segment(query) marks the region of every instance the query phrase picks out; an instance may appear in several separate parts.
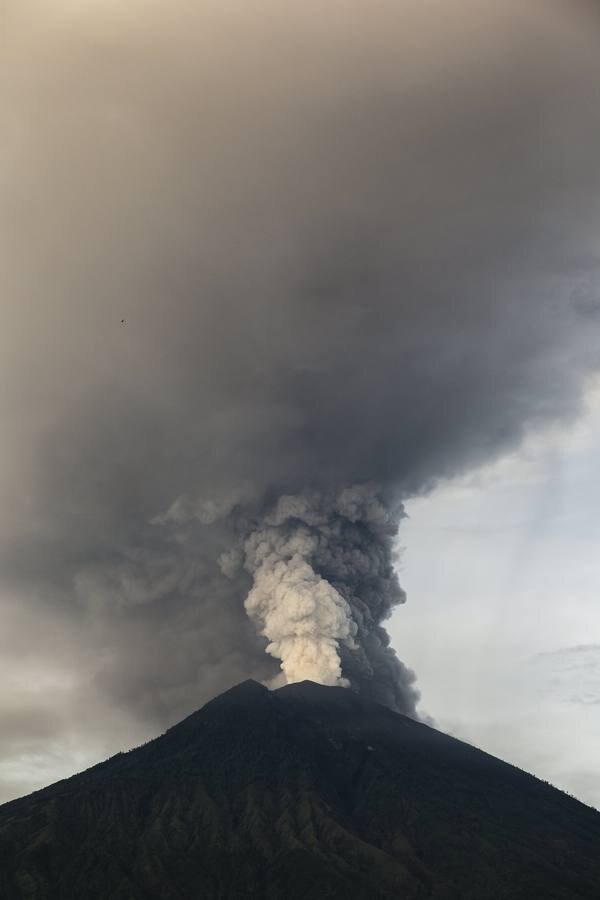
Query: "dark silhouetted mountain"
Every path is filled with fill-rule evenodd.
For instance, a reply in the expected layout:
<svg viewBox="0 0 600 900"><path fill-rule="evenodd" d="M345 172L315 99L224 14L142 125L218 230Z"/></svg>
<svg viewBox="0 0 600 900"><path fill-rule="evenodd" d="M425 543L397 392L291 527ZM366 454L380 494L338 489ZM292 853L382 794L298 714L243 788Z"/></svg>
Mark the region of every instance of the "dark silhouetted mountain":
<svg viewBox="0 0 600 900"><path fill-rule="evenodd" d="M0 806L0 899L7 900L197 900L257 898L272 900L381 900L405 898L444 900L556 900L560 898L600 898L600 814L541 781L466 744L363 699L348 690L301 683L270 692L255 682L245 682L214 700L156 740L34 794Z"/></svg>

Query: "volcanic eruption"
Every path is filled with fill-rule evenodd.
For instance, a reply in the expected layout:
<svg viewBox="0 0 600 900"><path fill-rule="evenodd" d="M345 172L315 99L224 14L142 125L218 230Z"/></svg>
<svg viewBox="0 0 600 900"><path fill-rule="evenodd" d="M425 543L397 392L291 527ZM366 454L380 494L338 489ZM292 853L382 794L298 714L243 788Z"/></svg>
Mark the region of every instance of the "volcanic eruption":
<svg viewBox="0 0 600 900"><path fill-rule="evenodd" d="M598 356L600 109L591 86L600 82L596 15L591 6L574 2L438 3L340 0L331 6L284 2L129 4L40 4L9 1L4 15L10 77L2 79L6 304L2 359L11 393L1 411L6 427L4 504L10 526L1 557L3 577L33 624L62 621L61 649L98 693L120 708L170 721L242 678L345 684L401 712L416 714L414 676L390 647L384 621L405 598L394 568L398 526L410 497L515 447L528 429L575 418Z"/></svg>

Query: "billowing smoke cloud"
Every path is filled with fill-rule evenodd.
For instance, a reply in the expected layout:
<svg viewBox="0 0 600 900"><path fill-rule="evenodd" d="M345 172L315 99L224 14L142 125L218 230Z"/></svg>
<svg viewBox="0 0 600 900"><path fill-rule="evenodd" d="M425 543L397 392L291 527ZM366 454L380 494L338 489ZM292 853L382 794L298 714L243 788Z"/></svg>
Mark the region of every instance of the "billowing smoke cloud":
<svg viewBox="0 0 600 900"><path fill-rule="evenodd" d="M310 679L325 684L350 686L393 708L413 714L418 695L414 687L415 674L399 661L381 624L405 598L394 569L395 539L404 510L398 499L372 483L325 491L309 490L271 500L257 499L248 489L240 491L239 499L199 500L182 496L152 522L169 533L174 524L178 527L176 541L193 549L200 542L189 526L220 527L225 548L218 556L219 569L228 580L236 581L243 572L251 575L244 606L258 633L267 639L266 652L279 661L286 682ZM131 603L149 592L149 586L130 582ZM100 595L122 596L122 583L117 586L113 580ZM100 589L86 578L83 585L93 597ZM238 598L243 599L242 583L237 581ZM158 591L165 582L157 578ZM144 571L152 569L149 558Z"/></svg>
<svg viewBox="0 0 600 900"><path fill-rule="evenodd" d="M282 661L282 669L288 682L310 678L325 685L348 684L341 676L341 665L338 649L340 641L353 648L356 629L350 606L341 594L312 568L311 561L318 548L318 537L304 526L293 527L283 534L274 525L255 531L246 542L246 564L254 578L254 585L245 602L246 610L261 632L269 641L266 651Z"/></svg>
<svg viewBox="0 0 600 900"><path fill-rule="evenodd" d="M414 675L402 665L390 648L387 634L380 624L405 597L393 566L393 542L403 510L399 504L392 511L385 506L373 485L351 486L336 494L283 495L244 542L245 566L255 581L246 601L246 610L268 641L267 652L280 660L287 681L310 679L326 684L348 684L377 700L402 711L413 713L417 695L412 686Z"/></svg>
<svg viewBox="0 0 600 900"><path fill-rule="evenodd" d="M0 335L2 443L0 586L20 631L3 636L13 666L29 633L28 655L68 669L80 686L145 722L172 721L241 677L274 678L282 658L287 676L347 681L400 709L414 709L412 677L390 649L381 623L403 596L394 575L392 553L403 500L516 446L528 429L576 417L587 380L598 364L600 117L595 87L600 82L599 23L591 4L551 2L339 0L329 5L262 0L243 3L177 0L168 4L10 0L3 5L3 50L0 63L3 319ZM59 656L43 641L56 621L67 622Z"/></svg>

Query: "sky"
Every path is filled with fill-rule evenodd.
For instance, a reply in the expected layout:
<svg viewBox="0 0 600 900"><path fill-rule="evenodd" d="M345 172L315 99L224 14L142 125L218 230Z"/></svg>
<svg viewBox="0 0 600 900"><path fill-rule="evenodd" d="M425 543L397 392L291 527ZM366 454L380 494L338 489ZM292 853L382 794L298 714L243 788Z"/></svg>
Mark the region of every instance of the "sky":
<svg viewBox="0 0 600 900"><path fill-rule="evenodd" d="M590 748L595 738L594 466L600 361L600 110L600 19L592 2L379 1L339 0L327 7L277 0L140 2L9 0L2 7L0 70L0 263L4 277L0 337L0 798L8 799L156 734L235 682L251 676L272 685L304 678L345 685L410 716L431 715L442 726L598 802Z"/></svg>
<svg viewBox="0 0 600 900"><path fill-rule="evenodd" d="M548 430L531 436L522 448L495 464L439 486L429 496L412 501L401 529L401 580L408 593L408 604L395 614L389 629L400 655L418 672L424 707L435 719L438 727L547 780L600 809L600 771L596 760L600 733L600 561L597 550L600 537L599 505L600 385L588 391L585 413L573 428Z"/></svg>

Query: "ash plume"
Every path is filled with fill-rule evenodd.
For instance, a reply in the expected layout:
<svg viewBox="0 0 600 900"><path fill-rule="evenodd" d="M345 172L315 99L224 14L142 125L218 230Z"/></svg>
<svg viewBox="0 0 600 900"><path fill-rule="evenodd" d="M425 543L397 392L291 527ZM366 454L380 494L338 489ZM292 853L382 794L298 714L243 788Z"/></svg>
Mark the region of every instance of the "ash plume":
<svg viewBox="0 0 600 900"><path fill-rule="evenodd" d="M167 5L9 1L4 4L0 87L5 311L1 336L3 454L0 584L29 649L50 670L63 667L105 703L144 720L172 721L245 676L270 681L283 667L287 676L348 683L399 710L415 712L414 677L390 648L383 622L404 597L394 572L393 553L403 501L516 447L528 430L575 419L599 359L595 288L599 282L600 113L593 88L600 82L599 23L589 3L537 2L337 2L329 6L259 0L238 4L175 0ZM6 658L18 665L23 646L6 632ZM60 621L61 638L44 641Z"/></svg>
<svg viewBox="0 0 600 900"><path fill-rule="evenodd" d="M381 625L396 605L406 600L393 566L394 540L403 511L401 504L387 509L375 485L353 485L337 493L282 496L244 541L244 564L254 581L245 603L248 614L268 641L267 652L279 660L287 682L310 679L323 684L346 684L402 712L414 713L417 694L412 685L415 676L399 662Z"/></svg>

